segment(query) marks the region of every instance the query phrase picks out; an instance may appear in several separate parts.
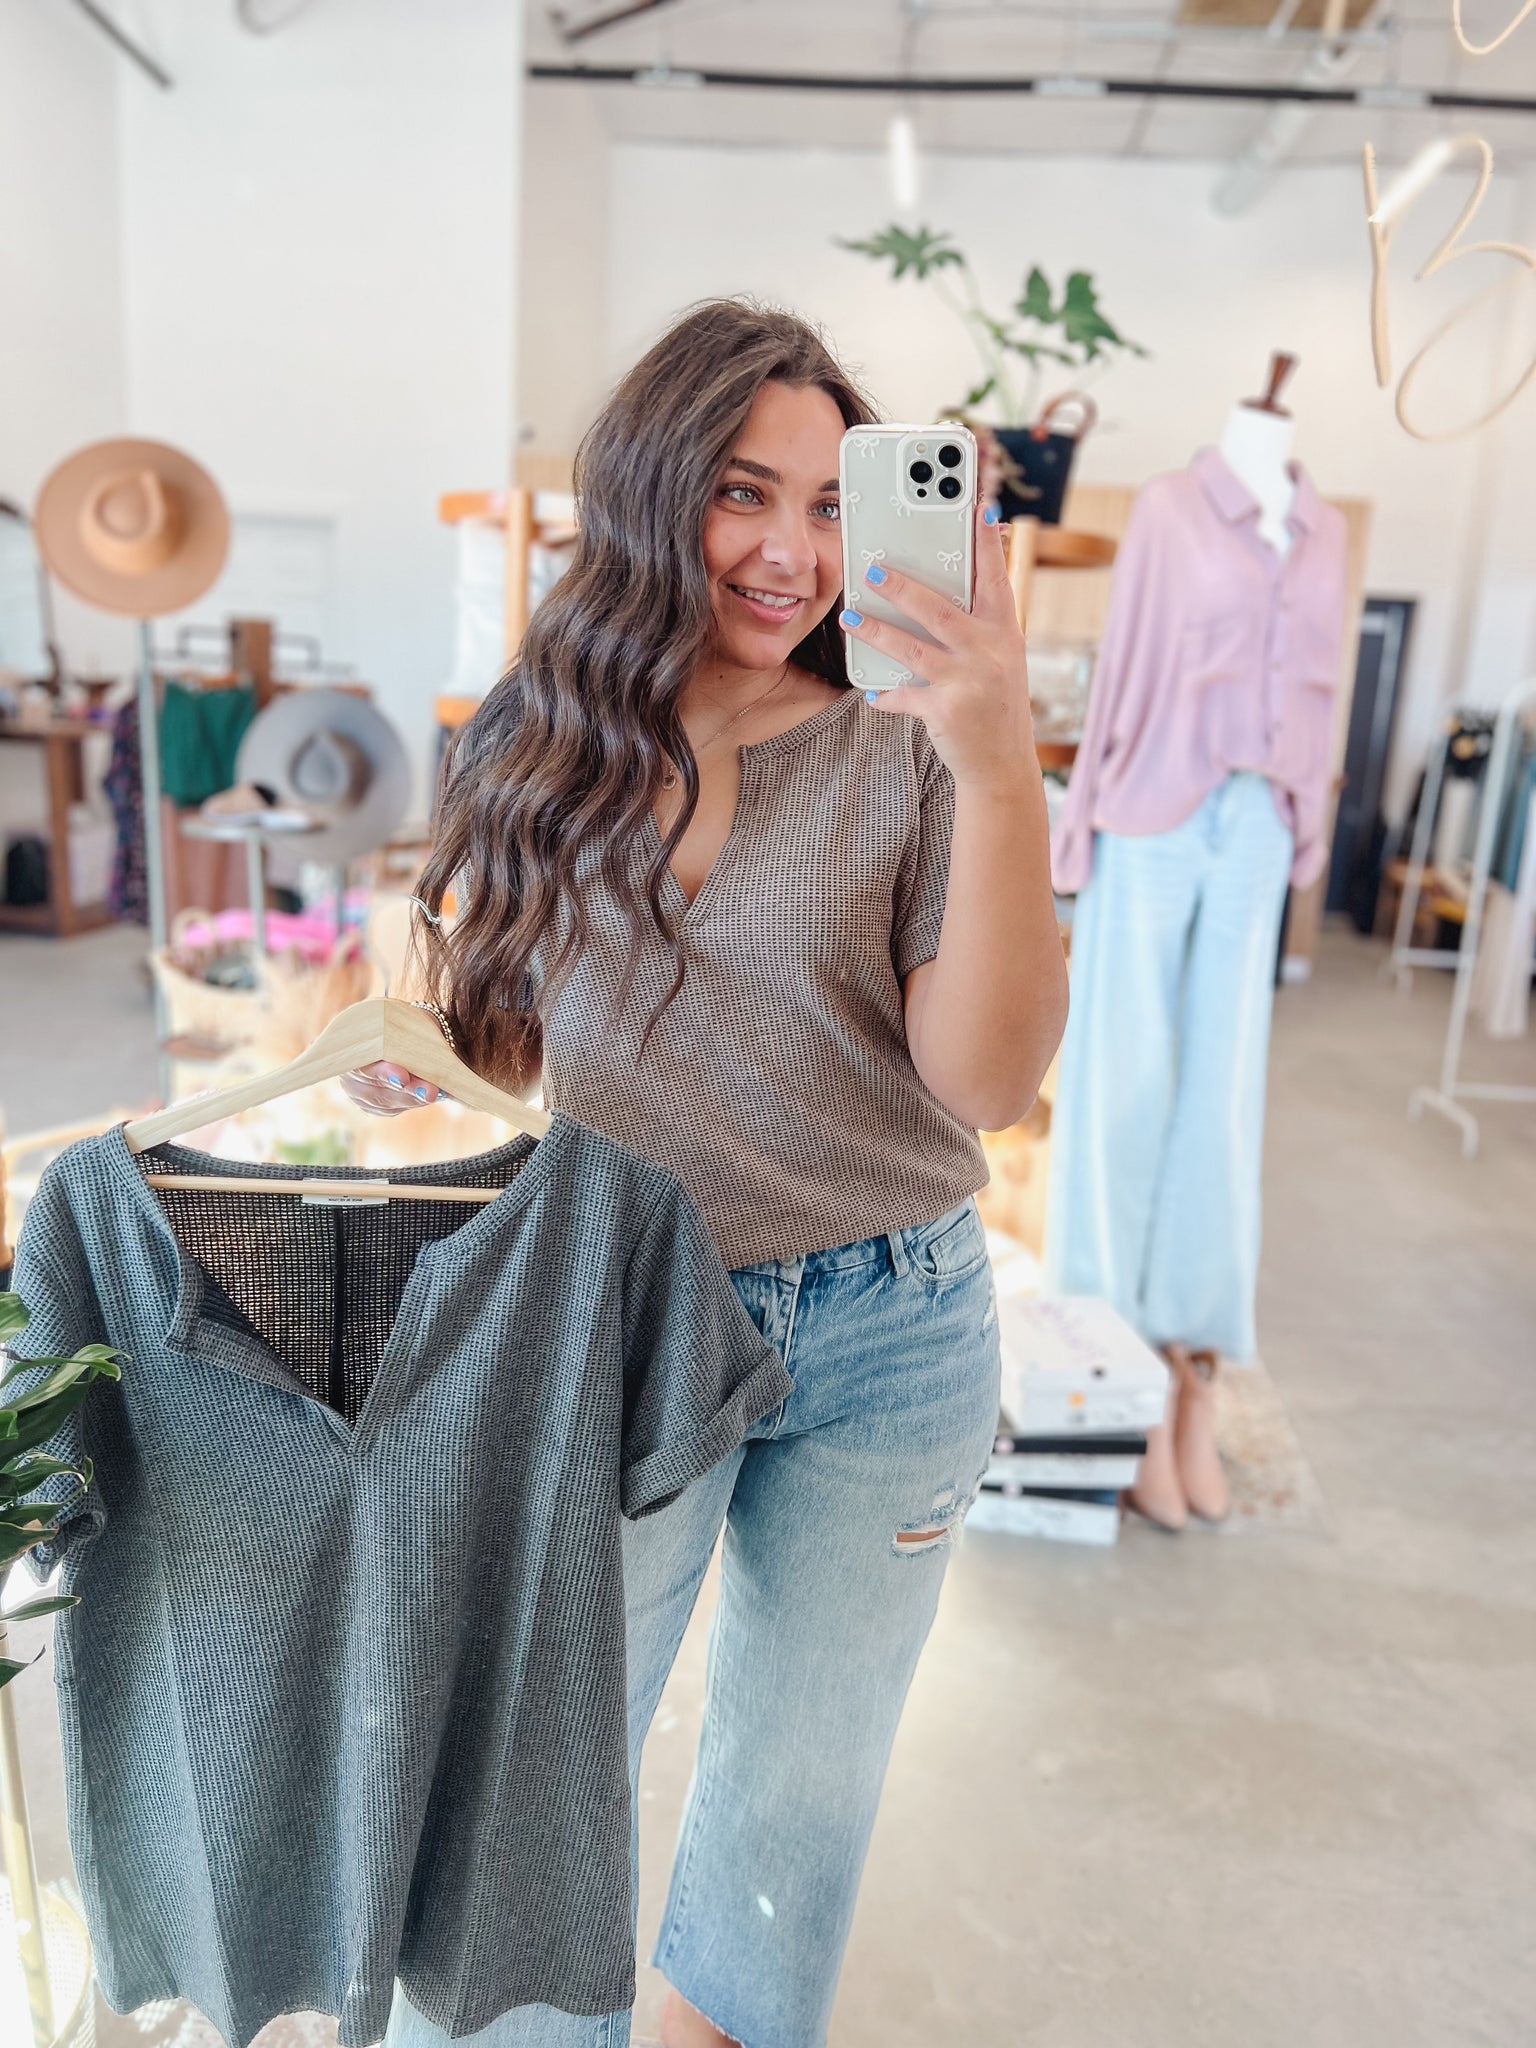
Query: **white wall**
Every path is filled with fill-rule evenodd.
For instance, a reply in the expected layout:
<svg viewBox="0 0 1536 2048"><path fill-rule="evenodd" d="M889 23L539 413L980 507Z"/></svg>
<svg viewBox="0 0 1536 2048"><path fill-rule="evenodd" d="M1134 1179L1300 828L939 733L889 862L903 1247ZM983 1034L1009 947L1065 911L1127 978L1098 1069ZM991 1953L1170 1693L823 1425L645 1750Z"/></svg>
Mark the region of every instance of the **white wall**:
<svg viewBox="0 0 1536 2048"><path fill-rule="evenodd" d="M83 443L123 429L125 410L117 174L116 65L101 38L73 8L37 5L35 0L0 0L0 493L31 512L39 485L59 460ZM111 671L132 657L132 630L55 590L56 623L66 662L83 671ZM0 750L0 847L9 833L42 828L48 813L40 749L8 746ZM18 558L25 543L13 532Z"/></svg>
<svg viewBox="0 0 1536 2048"><path fill-rule="evenodd" d="M1082 474L1090 480L1138 483L1218 436L1231 402L1259 392L1271 349L1284 346L1301 358L1290 396L1298 422L1298 452L1324 493L1370 498L1376 507L1368 580L1374 592L1421 597L1409 694L1399 726L1400 763L1429 732L1462 637L1457 624L1459 553L1488 459L1477 439L1428 446L1404 435L1372 377L1368 319L1369 264L1358 171L1341 167L1289 169L1250 213L1231 221L1212 212L1213 164L930 156L919 218L955 232L971 255L987 299L1006 307L1035 260L1056 280L1071 267L1095 273L1109 317L1155 353L1150 361L1124 364L1096 389L1105 418L1083 451ZM883 226L892 216L884 159L873 155L618 144L611 150L607 247L609 376L634 359L674 311L704 294L750 290L793 305L822 321L890 416L923 417L959 397L974 377L967 342L931 295L833 244ZM1536 485L1529 465L1498 470L1502 541L1497 590L1473 589L1465 638L1475 657L1463 693L1487 696L1530 647L1534 599L1527 540L1536 524ZM1410 300L1398 289L1398 362L1405 362L1428 317L1481 281L1473 264ZM1511 228L1518 193L1496 185L1475 232L1494 237ZM1472 331L1458 361L1473 388L1494 347L1489 332ZM1417 221L1403 233L1404 278L1429 238Z"/></svg>
<svg viewBox="0 0 1536 2048"><path fill-rule="evenodd" d="M592 92L539 85L525 96L518 356L518 400L521 448L538 456L571 457L602 400L608 383L609 340L606 323L609 169L607 141Z"/></svg>
<svg viewBox="0 0 1536 2048"><path fill-rule="evenodd" d="M123 430L125 415L122 297L118 221L116 59L98 32L74 9L21 0L0 0L0 493L31 509L38 487L55 464L82 443ZM60 594L57 611L67 659L90 669L128 658L132 635Z"/></svg>
<svg viewBox="0 0 1536 2048"><path fill-rule="evenodd" d="M430 753L431 702L452 668L453 543L435 515L440 492L503 483L511 461L522 9L500 0L327 0L269 38L241 32L232 5L157 0L155 46L176 82L167 94L123 67L122 101L128 411L133 430L177 441L213 469L237 515L332 521L335 569L330 656L350 661L425 765Z"/></svg>

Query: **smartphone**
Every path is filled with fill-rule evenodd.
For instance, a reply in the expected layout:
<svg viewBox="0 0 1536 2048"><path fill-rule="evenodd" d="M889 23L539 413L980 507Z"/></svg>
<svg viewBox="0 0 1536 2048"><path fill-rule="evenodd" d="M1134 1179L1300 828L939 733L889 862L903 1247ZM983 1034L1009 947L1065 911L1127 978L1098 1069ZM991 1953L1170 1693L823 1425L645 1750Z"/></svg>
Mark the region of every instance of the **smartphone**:
<svg viewBox="0 0 1536 2048"><path fill-rule="evenodd" d="M971 611L978 466L975 437L961 425L945 423L931 426L859 426L845 432L840 446L839 469L845 603L869 617L893 622L931 645L934 638L864 579L871 562L905 573ZM915 681L914 672L845 634L845 652L849 681L860 690L894 688Z"/></svg>

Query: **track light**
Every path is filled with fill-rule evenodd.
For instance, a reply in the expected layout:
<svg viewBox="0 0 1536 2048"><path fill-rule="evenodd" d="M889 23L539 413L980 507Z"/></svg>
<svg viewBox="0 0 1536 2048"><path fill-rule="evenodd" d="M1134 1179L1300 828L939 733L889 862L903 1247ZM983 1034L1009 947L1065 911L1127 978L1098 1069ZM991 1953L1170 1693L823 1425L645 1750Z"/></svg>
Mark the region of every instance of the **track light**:
<svg viewBox="0 0 1536 2048"><path fill-rule="evenodd" d="M903 109L892 116L887 133L888 160L893 202L898 212L910 212L917 207L919 196L919 165L915 127L911 114Z"/></svg>

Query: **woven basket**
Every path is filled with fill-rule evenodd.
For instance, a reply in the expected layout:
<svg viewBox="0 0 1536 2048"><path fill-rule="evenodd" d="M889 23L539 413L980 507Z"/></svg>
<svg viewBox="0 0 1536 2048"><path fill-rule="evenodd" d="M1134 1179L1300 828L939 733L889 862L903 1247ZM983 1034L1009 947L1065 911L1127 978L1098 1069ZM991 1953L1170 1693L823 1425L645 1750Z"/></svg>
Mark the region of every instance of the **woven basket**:
<svg viewBox="0 0 1536 2048"><path fill-rule="evenodd" d="M351 950L320 966L308 965L293 952L268 955L260 982L251 989L220 988L201 980L196 969L216 955L232 949L222 944L190 946L181 941L187 927L206 919L207 913L188 909L172 925L170 945L150 954L151 968L162 994L167 1038L202 1041L199 1057L172 1058L168 1094L173 1101L274 1068L299 1055L342 1008L375 992L376 972L354 937Z"/></svg>
<svg viewBox="0 0 1536 2048"><path fill-rule="evenodd" d="M260 1030L267 992L260 986L248 989L221 988L201 979L197 970L225 947L187 946L182 937L188 927L209 917L207 912L187 909L172 922L168 947L150 951L150 967L161 995L167 1036L207 1040L233 1051L252 1042Z"/></svg>

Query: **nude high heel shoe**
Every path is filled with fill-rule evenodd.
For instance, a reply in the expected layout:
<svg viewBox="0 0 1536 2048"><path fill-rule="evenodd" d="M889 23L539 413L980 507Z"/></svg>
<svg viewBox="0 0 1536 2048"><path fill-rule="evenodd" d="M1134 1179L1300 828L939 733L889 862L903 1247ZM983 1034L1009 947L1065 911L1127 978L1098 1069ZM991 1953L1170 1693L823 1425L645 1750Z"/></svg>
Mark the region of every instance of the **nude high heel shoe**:
<svg viewBox="0 0 1536 2048"><path fill-rule="evenodd" d="M1164 1422L1148 1432L1146 1450L1133 1485L1126 1492L1126 1501L1142 1516L1171 1534L1183 1530L1188 1520L1188 1509L1176 1454L1176 1434L1181 1382L1180 1370L1171 1347L1164 1347L1161 1354L1171 1367Z"/></svg>
<svg viewBox="0 0 1536 2048"><path fill-rule="evenodd" d="M1226 1519L1230 1510L1230 1490L1217 1447L1215 1420L1216 1382L1220 1360L1213 1350L1181 1352L1180 1383L1175 1440L1175 1458L1187 1508L1205 1521L1217 1523Z"/></svg>

